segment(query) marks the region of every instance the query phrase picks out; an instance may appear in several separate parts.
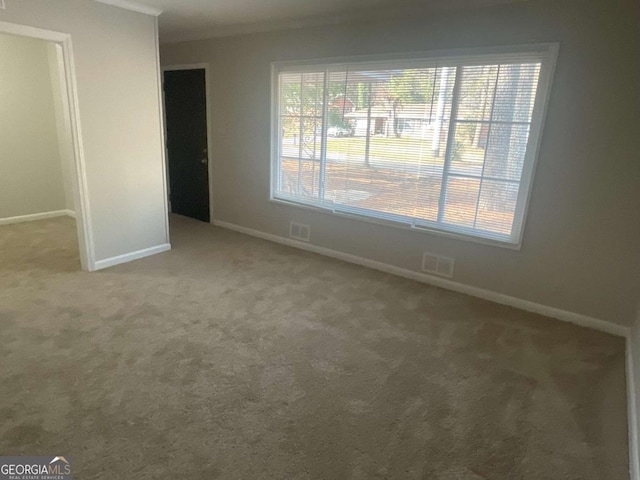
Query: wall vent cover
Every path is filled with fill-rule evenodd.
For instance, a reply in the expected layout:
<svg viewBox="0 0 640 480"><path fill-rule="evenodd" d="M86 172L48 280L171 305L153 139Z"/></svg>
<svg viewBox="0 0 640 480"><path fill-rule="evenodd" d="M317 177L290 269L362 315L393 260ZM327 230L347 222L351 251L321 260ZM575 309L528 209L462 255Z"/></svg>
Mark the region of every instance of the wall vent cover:
<svg viewBox="0 0 640 480"><path fill-rule="evenodd" d="M422 271L441 276L449 278L453 278L454 264L454 259L450 257L442 256L426 252L423 254L422 267Z"/></svg>
<svg viewBox="0 0 640 480"><path fill-rule="evenodd" d="M294 222L290 222L290 237L295 239L307 242L311 241L310 240L310 226L308 225Z"/></svg>

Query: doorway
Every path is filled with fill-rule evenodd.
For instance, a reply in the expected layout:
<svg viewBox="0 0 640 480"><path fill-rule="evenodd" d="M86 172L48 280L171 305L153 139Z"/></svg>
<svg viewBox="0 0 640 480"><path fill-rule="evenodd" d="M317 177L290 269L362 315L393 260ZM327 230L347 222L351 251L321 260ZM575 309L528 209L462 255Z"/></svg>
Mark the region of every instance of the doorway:
<svg viewBox="0 0 640 480"><path fill-rule="evenodd" d="M207 65L194 65L192 66L168 67L163 69L163 83L165 114L168 183L169 189L170 212L210 223L210 165L207 96Z"/></svg>
<svg viewBox="0 0 640 480"><path fill-rule="evenodd" d="M21 251L27 248L32 239L35 246L32 251L24 251L25 257L30 262L34 251L40 259L48 256L43 252L62 252L57 259L69 259L71 268L75 257L76 265L84 270L94 270L93 240L88 215L86 177L81 142L71 38L68 34L0 21L0 34L3 39L5 70L2 85L4 90L2 111L5 121L3 147L6 151L2 154L4 178L8 188L4 188L0 223L4 228L3 239ZM5 255L12 264L17 262L18 257L5 250ZM39 238L29 239L30 232L34 232ZM60 239L60 245L55 244L54 239ZM20 240L22 234L26 235L25 241ZM77 245L72 239L77 237Z"/></svg>

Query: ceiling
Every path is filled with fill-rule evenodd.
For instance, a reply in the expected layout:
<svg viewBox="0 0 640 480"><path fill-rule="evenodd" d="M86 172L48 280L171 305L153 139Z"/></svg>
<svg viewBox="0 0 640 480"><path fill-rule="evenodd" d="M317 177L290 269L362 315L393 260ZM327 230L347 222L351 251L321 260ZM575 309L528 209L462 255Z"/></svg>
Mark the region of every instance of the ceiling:
<svg viewBox="0 0 640 480"><path fill-rule="evenodd" d="M389 15L399 16L404 12L408 15L415 10L454 8L516 2L521 0L135 0L135 3L164 11L159 19L161 42L166 43L256 32L344 22L357 18L379 17Z"/></svg>

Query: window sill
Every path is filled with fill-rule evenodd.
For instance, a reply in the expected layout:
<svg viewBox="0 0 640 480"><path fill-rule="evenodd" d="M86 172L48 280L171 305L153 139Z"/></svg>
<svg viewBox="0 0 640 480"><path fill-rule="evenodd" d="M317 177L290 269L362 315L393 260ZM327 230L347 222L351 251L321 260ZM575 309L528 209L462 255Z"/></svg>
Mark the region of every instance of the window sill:
<svg viewBox="0 0 640 480"><path fill-rule="evenodd" d="M269 202L274 204L308 210L332 216L351 219L359 221L403 230L454 239L461 241L502 248L517 251L521 250L521 241L514 243L475 236L462 233L452 232L424 226L414 226L399 222L346 212L335 211L326 207L279 198L271 197Z"/></svg>

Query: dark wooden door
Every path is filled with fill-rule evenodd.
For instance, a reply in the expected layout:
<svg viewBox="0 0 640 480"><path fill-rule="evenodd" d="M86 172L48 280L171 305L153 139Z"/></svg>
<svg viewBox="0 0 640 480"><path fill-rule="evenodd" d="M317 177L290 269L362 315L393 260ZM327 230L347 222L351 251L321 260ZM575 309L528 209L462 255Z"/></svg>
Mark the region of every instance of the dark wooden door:
<svg viewBox="0 0 640 480"><path fill-rule="evenodd" d="M200 69L165 71L164 77L165 111L166 120L169 180L171 208L171 212L207 222L210 220L208 165L206 92L205 69Z"/></svg>

